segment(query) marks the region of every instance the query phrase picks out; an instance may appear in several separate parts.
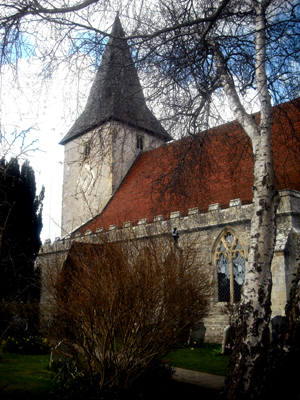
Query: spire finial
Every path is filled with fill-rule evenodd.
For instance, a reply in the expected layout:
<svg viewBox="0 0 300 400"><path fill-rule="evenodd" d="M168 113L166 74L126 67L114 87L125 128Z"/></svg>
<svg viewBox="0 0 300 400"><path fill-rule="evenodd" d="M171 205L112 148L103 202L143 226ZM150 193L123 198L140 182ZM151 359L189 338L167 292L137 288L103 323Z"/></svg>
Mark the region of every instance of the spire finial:
<svg viewBox="0 0 300 400"><path fill-rule="evenodd" d="M122 27L121 22L119 16L119 11L118 11L115 18L112 28L111 35L114 37L125 37L125 33Z"/></svg>

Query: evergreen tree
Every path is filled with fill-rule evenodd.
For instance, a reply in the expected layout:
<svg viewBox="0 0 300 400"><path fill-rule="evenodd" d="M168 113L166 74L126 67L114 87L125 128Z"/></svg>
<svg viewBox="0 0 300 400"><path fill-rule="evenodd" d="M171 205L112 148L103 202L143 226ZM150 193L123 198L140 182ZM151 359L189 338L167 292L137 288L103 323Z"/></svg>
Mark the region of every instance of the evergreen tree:
<svg viewBox="0 0 300 400"><path fill-rule="evenodd" d="M36 297L38 293L34 285L35 281L34 262L39 250L41 243L40 238L40 234L42 227L42 203L44 196L44 186L38 196L36 194L36 185L34 171L27 160L20 168L17 158L12 158L8 163L4 158L0 162L0 301L10 301L14 299L25 301L32 297Z"/></svg>

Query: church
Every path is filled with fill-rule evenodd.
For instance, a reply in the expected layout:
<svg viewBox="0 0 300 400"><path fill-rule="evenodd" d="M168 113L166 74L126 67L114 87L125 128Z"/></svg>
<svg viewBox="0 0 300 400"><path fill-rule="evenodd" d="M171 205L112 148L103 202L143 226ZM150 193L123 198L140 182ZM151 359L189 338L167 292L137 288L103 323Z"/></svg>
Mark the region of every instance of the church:
<svg viewBox="0 0 300 400"><path fill-rule="evenodd" d="M37 263L43 272L44 265L51 266L57 256L63 264L73 243L78 241L89 243L104 232L113 240L120 231L133 230L138 237L156 236L178 234L178 246L182 240L193 242L199 258L199 265L209 269L216 283L209 316L196 327L194 334L196 339L205 335L205 340L220 343L230 317L226 309L227 303L240 301L241 290L247 271L247 261L252 211L253 156L250 140L236 121L210 129L195 136L174 141L147 106L139 79L120 21L117 17L83 112L60 143L64 148L64 166L61 238L57 238L52 244L48 239L41 248ZM283 315L299 253L300 234L300 99L274 107L272 135L272 147L276 188L279 192L281 199L277 214L277 232L274 257L272 263L273 286L272 291L272 316ZM41 302L46 301L47 294L42 291ZM259 114L255 114L254 119L259 120Z"/></svg>

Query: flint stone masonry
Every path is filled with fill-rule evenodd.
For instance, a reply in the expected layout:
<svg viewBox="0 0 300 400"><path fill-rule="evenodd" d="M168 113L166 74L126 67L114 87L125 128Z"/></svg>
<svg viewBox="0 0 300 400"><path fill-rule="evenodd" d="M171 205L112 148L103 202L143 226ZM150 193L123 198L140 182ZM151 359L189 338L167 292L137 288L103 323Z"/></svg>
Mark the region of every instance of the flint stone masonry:
<svg viewBox="0 0 300 400"><path fill-rule="evenodd" d="M49 239L41 248L36 264L43 272L45 268L49 268L58 262L62 265L67 255L73 241L80 240L89 243L96 243L100 235L104 235L111 241L124 240L124 233L126 238L135 237L142 239L153 238L160 238L167 235L171 235L172 229L177 227L179 235L179 246L185 242L193 243L198 254L199 268L205 268L211 271L211 275L216 283L216 289L211 300L212 307L209 316L202 321L206 330L205 341L221 343L224 329L229 324L229 315L226 310L226 303L218 302L217 283L217 269L214 255L216 243L224 230L229 229L236 234L245 251L247 261L250 237L250 226L253 209L253 204L234 206L222 210L218 204L210 205L209 212L201 214L195 212L196 208L190 209L187 216L182 217L180 212L173 213L177 217L164 221L157 219L150 223L145 219L140 220L135 227L130 221L126 221L126 228L117 230L117 225L112 225L106 233L102 227L94 234L89 233L82 238L79 234L75 237L56 241L52 245ZM273 285L272 294L272 315L284 315L284 310L290 289L297 258L299 257L300 233L300 193L292 190L284 190L280 192L281 200L277 213L277 235L272 266ZM42 304L47 301L47 294L42 291L41 300ZM238 204L236 199L229 204Z"/></svg>

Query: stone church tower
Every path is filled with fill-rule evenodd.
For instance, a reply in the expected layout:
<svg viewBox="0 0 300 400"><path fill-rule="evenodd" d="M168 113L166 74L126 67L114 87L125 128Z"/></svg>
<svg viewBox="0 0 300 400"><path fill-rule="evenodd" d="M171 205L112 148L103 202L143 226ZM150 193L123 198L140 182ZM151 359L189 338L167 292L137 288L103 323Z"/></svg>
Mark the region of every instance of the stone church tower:
<svg viewBox="0 0 300 400"><path fill-rule="evenodd" d="M170 140L170 136L147 107L140 83L125 35L118 17L116 17L109 41L104 52L101 63L90 92L85 109L69 131L60 143L65 146L64 155L64 167L62 213L62 237L71 232L84 223L98 215L104 208L119 186L137 156L143 151L155 148Z"/></svg>

